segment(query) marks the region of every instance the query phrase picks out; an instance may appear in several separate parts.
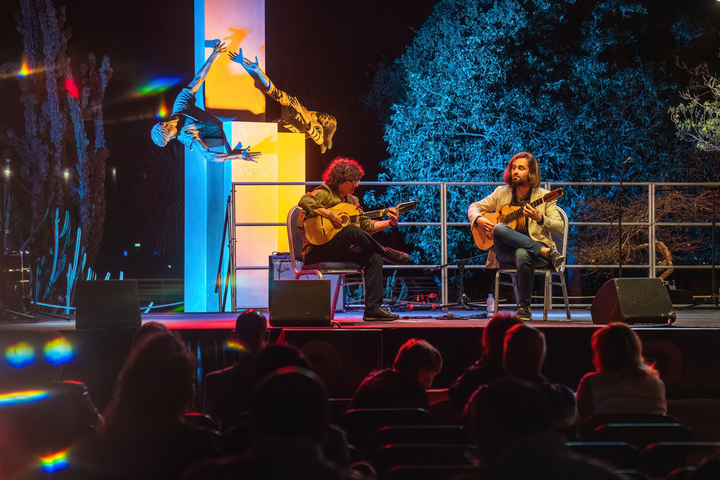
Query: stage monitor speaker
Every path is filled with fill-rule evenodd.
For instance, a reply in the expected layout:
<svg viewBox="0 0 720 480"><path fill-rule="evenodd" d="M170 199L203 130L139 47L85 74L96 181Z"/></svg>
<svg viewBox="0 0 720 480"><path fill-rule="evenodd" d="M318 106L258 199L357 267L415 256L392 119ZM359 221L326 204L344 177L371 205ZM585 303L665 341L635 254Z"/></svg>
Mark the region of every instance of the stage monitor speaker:
<svg viewBox="0 0 720 480"><path fill-rule="evenodd" d="M286 280L295 279L295 275L290 260L290 253L282 252L269 256L269 273L268 277L269 283L269 298L268 305L272 304L272 296L274 281L279 280ZM331 282L331 292L335 291L339 278L339 274L323 274L323 279L329 279ZM344 311L344 287L338 297L335 312Z"/></svg>
<svg viewBox="0 0 720 480"><path fill-rule="evenodd" d="M295 346L301 349L303 353L326 384L330 398L351 398L360 384L369 373L382 368L383 348L383 332L379 329L361 329L355 330L333 329L287 329L282 332L278 340L278 344L285 344Z"/></svg>
<svg viewBox="0 0 720 480"><path fill-rule="evenodd" d="M671 301L662 280L658 278L616 278L608 281L599 289L591 305L591 315L594 324L606 324L614 322L623 322L629 324L643 323L664 324L671 324L675 321L676 317Z"/></svg>
<svg viewBox="0 0 720 480"><path fill-rule="evenodd" d="M76 306L76 329L87 329L133 327L139 327L142 321L139 302L137 282L133 280L99 280L95 281L78 281L75 300Z"/></svg>
<svg viewBox="0 0 720 480"><path fill-rule="evenodd" d="M274 280L273 289L271 296L269 322L272 327L331 326L330 280Z"/></svg>

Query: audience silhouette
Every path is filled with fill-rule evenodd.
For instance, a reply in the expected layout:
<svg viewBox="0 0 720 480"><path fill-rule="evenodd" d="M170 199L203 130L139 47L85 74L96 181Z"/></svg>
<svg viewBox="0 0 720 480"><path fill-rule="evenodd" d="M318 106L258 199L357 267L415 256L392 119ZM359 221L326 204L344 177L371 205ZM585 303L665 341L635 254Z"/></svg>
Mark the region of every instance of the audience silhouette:
<svg viewBox="0 0 720 480"><path fill-rule="evenodd" d="M597 372L588 373L581 379L577 391L578 409L581 423L592 415L611 414L665 414L667 409L664 384L655 369L645 364L642 355L642 345L640 339L630 327L623 323L612 323L594 332L592 339L593 363Z"/></svg>
<svg viewBox="0 0 720 480"><path fill-rule="evenodd" d="M384 408L429 408L429 400L426 389L431 387L433 380L442 368L442 357L439 351L426 340L410 339L401 346L396 356L392 369L377 370L370 373L363 381L355 393L347 409Z"/></svg>

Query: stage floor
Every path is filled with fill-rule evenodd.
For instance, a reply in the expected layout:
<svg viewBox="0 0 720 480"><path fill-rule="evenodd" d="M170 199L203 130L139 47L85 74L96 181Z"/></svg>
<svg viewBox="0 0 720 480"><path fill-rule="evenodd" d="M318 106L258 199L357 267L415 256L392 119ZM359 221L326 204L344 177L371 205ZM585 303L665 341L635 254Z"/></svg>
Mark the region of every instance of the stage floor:
<svg viewBox="0 0 720 480"><path fill-rule="evenodd" d="M454 309L443 311L397 312L402 316L399 320L391 322L363 322L361 310L336 313L334 321L341 328L374 328L378 329L417 328L462 328L483 327L488 323L488 319L482 318L484 311ZM153 321L161 323L172 329L219 329L228 330L234 328L236 314L232 313L142 313L142 323ZM75 315L59 315L55 316L39 313L30 318L9 313L0 322L0 330L33 330L38 329L75 330ZM542 309L533 309L533 320L527 323L540 327L595 327L588 308L576 309L571 309L571 319L567 320L564 309L555 309L550 312L547 321L542 321ZM677 328L720 328L720 310L713 305L704 305L689 309L676 309L677 318L673 326ZM657 326L663 324L638 324L637 327L648 326ZM267 317L268 312L261 310Z"/></svg>

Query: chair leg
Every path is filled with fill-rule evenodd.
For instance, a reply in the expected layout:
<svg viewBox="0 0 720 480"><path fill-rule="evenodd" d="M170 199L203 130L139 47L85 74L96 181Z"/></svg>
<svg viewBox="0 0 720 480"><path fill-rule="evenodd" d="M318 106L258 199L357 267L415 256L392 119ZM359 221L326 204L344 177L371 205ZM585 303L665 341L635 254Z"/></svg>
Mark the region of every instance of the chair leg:
<svg viewBox="0 0 720 480"><path fill-rule="evenodd" d="M499 268L496 272L495 281L495 299L494 310L493 315L497 315L499 307L500 296L499 295L500 276L500 272Z"/></svg>
<svg viewBox="0 0 720 480"><path fill-rule="evenodd" d="M564 274L564 270L563 272L558 272L560 277L562 291L563 293L564 302L566 313L567 319L571 319L571 314L569 306L569 302L566 285Z"/></svg>
<svg viewBox="0 0 720 480"><path fill-rule="evenodd" d="M335 319L334 318L336 306L340 291L343 287L344 279L346 274L338 274L336 286L331 306L331 320Z"/></svg>
<svg viewBox="0 0 720 480"><path fill-rule="evenodd" d="M545 273L544 291L543 310L543 321L547 321L548 317L548 313L552 308L552 292L551 273L549 269Z"/></svg>
<svg viewBox="0 0 720 480"><path fill-rule="evenodd" d="M519 304L519 294L517 285L517 281L516 274L510 273L515 299L516 304Z"/></svg>

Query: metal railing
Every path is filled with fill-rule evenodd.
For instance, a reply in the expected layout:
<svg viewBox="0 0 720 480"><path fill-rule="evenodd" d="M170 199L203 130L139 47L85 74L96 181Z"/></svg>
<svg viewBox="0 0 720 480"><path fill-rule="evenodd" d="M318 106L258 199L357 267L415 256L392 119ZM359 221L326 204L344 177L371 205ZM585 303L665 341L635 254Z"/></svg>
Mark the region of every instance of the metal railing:
<svg viewBox="0 0 720 480"><path fill-rule="evenodd" d="M458 265L448 265L448 253L447 236L449 227L467 227L469 222L447 222L448 187L489 186L500 186L503 182L361 182L361 186L437 186L439 190L440 209L438 222L399 222L399 226L440 226L440 265L445 265L441 269L441 300L443 304L448 304L448 270L457 269ZM647 187L648 211L647 222L621 222L625 226L642 226L648 228L648 246L656 244L656 227L661 226L700 227L712 227L712 222L663 222L655 220L655 200L657 187L690 187L711 189L720 187L720 183L704 182L689 183L669 182L606 182L543 182L541 187L551 190L555 188L567 186L594 187ZM713 265L658 265L655 248L648 248L649 259L647 264L622 264L625 269L648 269L648 278L656 277L658 269L710 269ZM295 185L316 186L323 182L317 181L305 182L232 182L233 207L235 203L236 188L246 186L290 186ZM619 267L619 264L574 264L565 266L569 269L610 269ZM578 222L570 221L569 226L616 226L618 222ZM437 265L384 265L388 269L418 269L431 268ZM286 226L285 222L265 222L261 223L235 223L234 227L245 226ZM268 268L256 266L236 266L234 270L254 270ZM465 265L464 268L483 269L484 265Z"/></svg>

